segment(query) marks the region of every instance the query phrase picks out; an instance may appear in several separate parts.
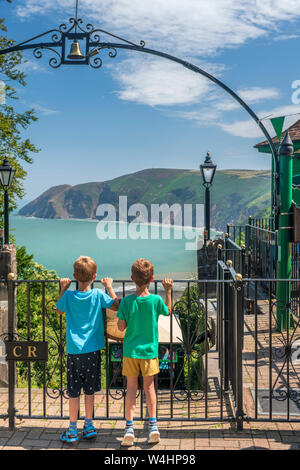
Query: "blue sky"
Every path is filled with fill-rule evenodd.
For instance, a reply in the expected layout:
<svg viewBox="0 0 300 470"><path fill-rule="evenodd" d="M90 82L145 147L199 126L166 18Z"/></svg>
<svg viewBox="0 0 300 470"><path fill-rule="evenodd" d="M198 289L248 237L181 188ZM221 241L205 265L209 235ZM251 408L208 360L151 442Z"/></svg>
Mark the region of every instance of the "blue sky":
<svg viewBox="0 0 300 470"><path fill-rule="evenodd" d="M270 167L270 157L259 154L252 146L263 138L261 132L244 111L235 106L235 102L214 84L176 64L144 54L119 50L117 58L111 60L104 51L102 68L95 70L88 66L62 66L55 71L48 64L51 54L45 51L42 59L35 59L30 51L24 53L27 87L19 89L18 109L36 108L39 119L26 133L41 150L33 164L27 166L26 202L52 186L65 183L72 185L90 181L101 181L150 167L165 167L198 169L208 149L219 169L234 168L264 169ZM197 65L214 74L241 95L260 117L268 115L276 116L300 112L300 106L292 103L292 82L300 79L299 65L300 23L300 0L184 0L79 0L79 15L83 20L138 43L142 39L146 41L146 46L176 55ZM9 36L20 42L61 24L74 14L74 0L15 0L10 4L2 0L0 4L0 16L5 18ZM299 116L290 116L286 121L286 126L296 121Z"/></svg>

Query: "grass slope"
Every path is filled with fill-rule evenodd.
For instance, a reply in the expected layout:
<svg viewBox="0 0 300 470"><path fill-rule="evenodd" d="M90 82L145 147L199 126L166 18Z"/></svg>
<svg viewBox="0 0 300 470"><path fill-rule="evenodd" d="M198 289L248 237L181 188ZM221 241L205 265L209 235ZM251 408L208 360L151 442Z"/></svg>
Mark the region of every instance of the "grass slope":
<svg viewBox="0 0 300 470"><path fill-rule="evenodd" d="M48 218L95 218L97 206L102 203L112 203L118 211L119 196L128 196L128 206L135 203L145 204L149 208L152 203L160 204L165 203L171 205L175 203L184 204L199 204L204 203L204 189L199 171L192 170L166 169L147 169L139 172L122 176L106 182L94 182L73 186L65 185L51 188L19 211L20 215ZM227 223L239 223L247 219L248 215L257 216L267 213L270 203L270 171L260 170L225 170L216 172L213 186L211 190L211 225L223 231Z"/></svg>

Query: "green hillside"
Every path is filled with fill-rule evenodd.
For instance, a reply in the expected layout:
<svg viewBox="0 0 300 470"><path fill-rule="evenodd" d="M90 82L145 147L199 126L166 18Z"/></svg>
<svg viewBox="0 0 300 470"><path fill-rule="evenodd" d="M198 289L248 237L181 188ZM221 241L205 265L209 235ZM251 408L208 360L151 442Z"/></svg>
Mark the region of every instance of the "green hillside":
<svg viewBox="0 0 300 470"><path fill-rule="evenodd" d="M74 186L64 185L52 187L36 199L21 209L18 215L46 218L95 218L96 210L99 204L108 203L113 204L118 212L119 196L128 196L128 206L138 202L144 204L149 208L151 204L199 204L204 203L204 189L199 171L191 170L167 169L147 169L139 172L122 176L109 181L101 182L93 182ZM270 203L270 171L262 170L225 170L216 172L213 186L211 190L211 226L223 231L227 223L238 223L246 220L248 216L259 216L268 210Z"/></svg>

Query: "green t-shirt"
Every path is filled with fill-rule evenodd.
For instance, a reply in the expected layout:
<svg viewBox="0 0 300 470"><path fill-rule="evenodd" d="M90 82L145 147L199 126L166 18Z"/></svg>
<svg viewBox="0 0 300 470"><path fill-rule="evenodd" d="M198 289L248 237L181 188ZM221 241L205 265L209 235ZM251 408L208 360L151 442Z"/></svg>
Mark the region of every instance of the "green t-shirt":
<svg viewBox="0 0 300 470"><path fill-rule="evenodd" d="M123 347L123 356L126 357L144 359L153 359L158 357L158 319L160 314L167 316L169 312L167 307L160 296L151 294L145 297L139 297L133 294L123 298L120 303L119 309L117 315L118 318L126 321L127 327L124 338Z"/></svg>

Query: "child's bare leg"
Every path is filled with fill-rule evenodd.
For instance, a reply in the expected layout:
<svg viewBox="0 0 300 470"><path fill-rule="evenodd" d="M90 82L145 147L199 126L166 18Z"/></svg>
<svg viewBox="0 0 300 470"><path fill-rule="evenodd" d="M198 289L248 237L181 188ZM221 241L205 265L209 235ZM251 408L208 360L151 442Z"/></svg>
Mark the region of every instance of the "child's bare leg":
<svg viewBox="0 0 300 470"><path fill-rule="evenodd" d="M85 393L85 418L87 419L91 419L93 418L94 402L94 394L92 395L86 395Z"/></svg>
<svg viewBox="0 0 300 470"><path fill-rule="evenodd" d="M143 386L145 391L146 397L146 401L149 417L150 418L156 418L156 393L154 383L154 376L147 376L143 377Z"/></svg>
<svg viewBox="0 0 300 470"><path fill-rule="evenodd" d="M77 422L79 409L80 399L80 397L75 397L77 398L69 398L69 407L70 421L73 422Z"/></svg>
<svg viewBox="0 0 300 470"><path fill-rule="evenodd" d="M126 420L128 421L132 421L133 419L136 403L136 396L138 384L138 380L137 377L127 377L127 386L126 401L125 408Z"/></svg>

